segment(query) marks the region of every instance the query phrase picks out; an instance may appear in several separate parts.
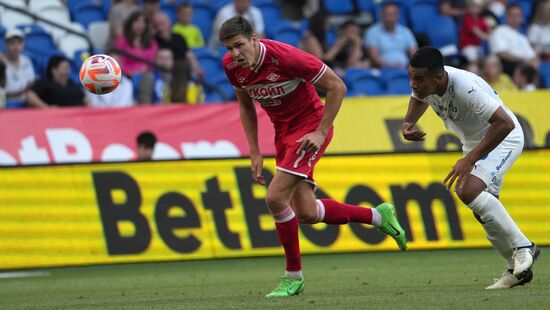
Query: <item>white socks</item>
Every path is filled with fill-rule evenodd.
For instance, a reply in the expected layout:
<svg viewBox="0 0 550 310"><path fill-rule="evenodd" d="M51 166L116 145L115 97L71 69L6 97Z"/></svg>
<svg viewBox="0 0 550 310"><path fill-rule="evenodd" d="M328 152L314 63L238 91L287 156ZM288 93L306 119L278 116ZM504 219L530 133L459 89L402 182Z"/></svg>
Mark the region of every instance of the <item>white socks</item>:
<svg viewBox="0 0 550 310"><path fill-rule="evenodd" d="M487 233L488 238L499 252L508 260L508 253L514 249L519 247L530 246L531 243L520 230L513 220L507 212L501 202L494 196L487 192L483 191L467 206L475 213L479 216L484 223L483 226Z"/></svg>
<svg viewBox="0 0 550 310"><path fill-rule="evenodd" d="M372 220L371 224L374 226L378 227L382 225L381 224L382 220L381 215L375 208L371 208L372 212Z"/></svg>
<svg viewBox="0 0 550 310"><path fill-rule="evenodd" d="M508 241L504 238L500 237L495 227L496 223L494 222L484 223L482 225L486 233L487 239L491 242L493 246L497 251L506 261L507 265L507 269L514 269L514 261L512 257L514 250Z"/></svg>
<svg viewBox="0 0 550 310"><path fill-rule="evenodd" d="M303 277L302 271L286 271L285 274L288 277L292 279L300 280L304 278Z"/></svg>

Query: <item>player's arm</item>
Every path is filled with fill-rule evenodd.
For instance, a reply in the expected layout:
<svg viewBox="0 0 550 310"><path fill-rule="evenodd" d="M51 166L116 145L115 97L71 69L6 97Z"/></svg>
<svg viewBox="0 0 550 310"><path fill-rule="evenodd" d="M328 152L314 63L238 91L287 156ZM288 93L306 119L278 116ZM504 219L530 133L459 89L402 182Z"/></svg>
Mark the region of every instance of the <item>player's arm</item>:
<svg viewBox="0 0 550 310"><path fill-rule="evenodd" d="M425 112L429 104L416 98L411 96L410 99L408 109L401 128L401 132L403 136L406 140L413 141L423 141L426 133L414 127L416 123Z"/></svg>
<svg viewBox="0 0 550 310"><path fill-rule="evenodd" d="M317 128L314 132L308 134L297 140L301 144L297 152L304 150L307 152L314 152L320 149L324 142L333 124L335 118L340 108L346 92L346 87L343 81L328 67L327 67L325 72L314 85L317 88L325 92L326 96L324 111L320 122Z"/></svg>
<svg viewBox="0 0 550 310"><path fill-rule="evenodd" d="M265 181L261 174L263 167L263 158L260 151L258 140L258 123L256 111L253 100L245 90L236 90L236 97L239 103L240 117L246 137L248 142L251 160L251 164L252 176L255 182L264 185Z"/></svg>

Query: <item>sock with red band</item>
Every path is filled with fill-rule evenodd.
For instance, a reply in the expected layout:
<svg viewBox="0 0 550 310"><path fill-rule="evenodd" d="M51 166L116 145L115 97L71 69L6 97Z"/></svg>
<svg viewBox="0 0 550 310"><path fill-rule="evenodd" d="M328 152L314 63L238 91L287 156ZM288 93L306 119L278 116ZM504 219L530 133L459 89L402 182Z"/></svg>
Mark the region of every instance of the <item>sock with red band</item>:
<svg viewBox="0 0 550 310"><path fill-rule="evenodd" d="M317 218L318 222L323 222L329 224L345 224L351 222L363 223L378 226L381 224L381 217L376 209L363 207L342 203L329 199L319 199L317 202Z"/></svg>
<svg viewBox="0 0 550 310"><path fill-rule="evenodd" d="M280 241L284 248L286 259L286 271L295 273L300 272L302 268L301 263L301 258L299 245L298 222L292 208L289 207L279 213L274 215L275 223Z"/></svg>

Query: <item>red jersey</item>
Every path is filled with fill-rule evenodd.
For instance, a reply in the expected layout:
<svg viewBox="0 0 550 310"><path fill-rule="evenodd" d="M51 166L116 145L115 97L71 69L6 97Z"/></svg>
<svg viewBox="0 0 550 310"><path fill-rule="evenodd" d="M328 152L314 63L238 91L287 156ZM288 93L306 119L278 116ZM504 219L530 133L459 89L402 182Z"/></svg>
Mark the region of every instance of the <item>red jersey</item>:
<svg viewBox="0 0 550 310"><path fill-rule="evenodd" d="M227 53L223 58L223 66L230 83L238 90L244 90L255 100L259 102L274 124L276 131L285 128L291 130L296 126L305 122L310 124L314 123L318 124L321 118L323 110L323 105L313 85L326 72L327 67L321 60L306 52L282 42L263 39L259 40L260 52L258 62L254 68L243 68Z"/></svg>
<svg viewBox="0 0 550 310"><path fill-rule="evenodd" d="M463 20L460 26L460 39L459 37L460 49L470 45L477 46L481 46L482 40L474 34L472 28L477 27L484 32L488 32L489 28L482 16L474 17L468 14L463 17Z"/></svg>

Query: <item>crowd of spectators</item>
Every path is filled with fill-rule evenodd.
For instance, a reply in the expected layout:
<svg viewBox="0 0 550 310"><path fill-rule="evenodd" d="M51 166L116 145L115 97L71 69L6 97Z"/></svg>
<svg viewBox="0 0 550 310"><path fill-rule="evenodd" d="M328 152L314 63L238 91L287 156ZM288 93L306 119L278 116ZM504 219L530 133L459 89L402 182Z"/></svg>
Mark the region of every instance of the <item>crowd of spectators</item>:
<svg viewBox="0 0 550 310"><path fill-rule="evenodd" d="M181 0L114 0L110 9L107 20L109 24L107 43L104 52L118 59L125 75L119 87L112 93L100 96L86 93L71 76L71 59L64 56L52 56L47 64L44 76L37 76L31 59L25 55L25 33L18 28L7 29L3 38L5 49L0 56L0 105L7 107L32 107L41 108L63 106L119 107L140 104L187 103L194 101L188 93L190 81L207 81L212 75L205 71L195 54L207 50L220 59L225 50L218 40L218 30L225 20L237 14L247 17L252 23L259 38L277 39L275 27L288 22L300 32L300 39L296 45L320 58L344 78L349 69L382 70L387 68L405 71L410 57L418 47L431 43L426 33L417 32L408 20L407 3L416 1L369 1L379 8L370 12L371 19L365 18L358 1L351 1L356 6L351 14L335 16L325 6L330 1L316 0L301 0L295 1L273 0L281 17L280 23L273 25L263 17L264 11L251 0L211 1L223 3L212 16L211 33L206 37L203 30L193 23L194 3ZM550 61L550 0L534 0L530 12L525 12L517 0L440 0L436 7L440 16L449 16L456 24L457 33L456 52L444 53L449 64L456 65L481 75L498 91L532 91L539 87L539 67L542 62ZM173 15L168 14L161 4L173 7Z"/></svg>

